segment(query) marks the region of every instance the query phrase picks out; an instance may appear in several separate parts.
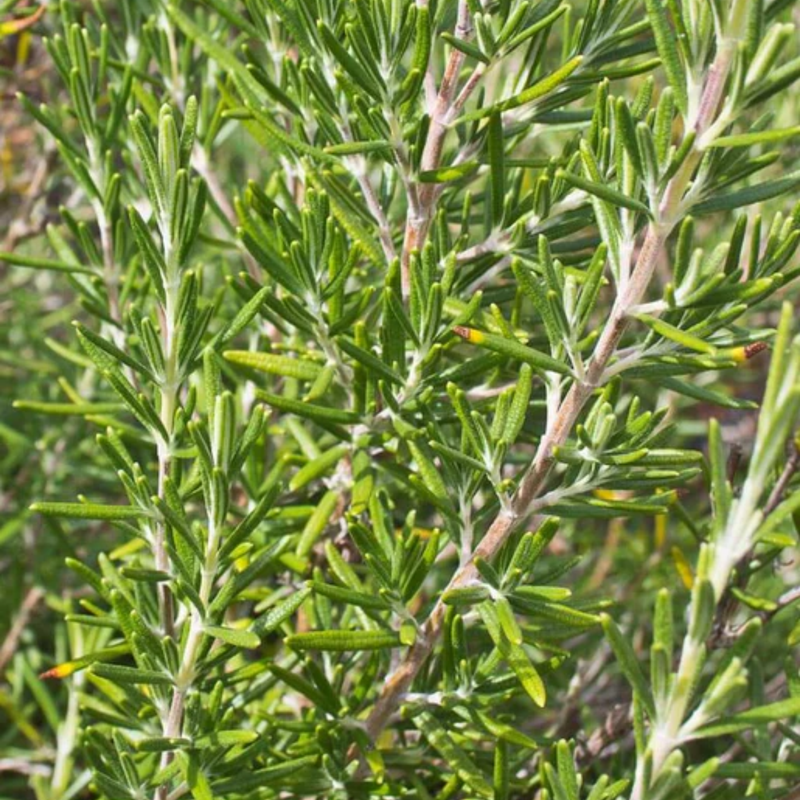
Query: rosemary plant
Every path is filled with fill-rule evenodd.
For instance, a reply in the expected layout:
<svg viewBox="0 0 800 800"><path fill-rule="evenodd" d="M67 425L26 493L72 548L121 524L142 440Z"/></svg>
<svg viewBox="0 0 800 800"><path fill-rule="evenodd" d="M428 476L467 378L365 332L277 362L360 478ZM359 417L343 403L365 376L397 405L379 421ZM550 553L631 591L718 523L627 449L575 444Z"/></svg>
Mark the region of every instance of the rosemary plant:
<svg viewBox="0 0 800 800"><path fill-rule="evenodd" d="M13 1L0 4L25 59L43 64L39 89L18 99L52 157L42 188L40 222L1 256L13 317L2 329L2 362L10 377L0 472L8 483L0 553L21 568L11 602L0 707L12 723L0 741L2 797L130 799L519 797L552 800L796 798L800 774L800 674L791 652L800 640L796 526L800 520L800 341L793 339L800 224L800 176L798 3L783 0L271 0L132 0L51 4L44 13ZM44 596L57 611L55 646L36 644L31 609ZM30 562L22 540L46 553L50 536L54 558ZM14 355L23 314L34 329Z"/></svg>

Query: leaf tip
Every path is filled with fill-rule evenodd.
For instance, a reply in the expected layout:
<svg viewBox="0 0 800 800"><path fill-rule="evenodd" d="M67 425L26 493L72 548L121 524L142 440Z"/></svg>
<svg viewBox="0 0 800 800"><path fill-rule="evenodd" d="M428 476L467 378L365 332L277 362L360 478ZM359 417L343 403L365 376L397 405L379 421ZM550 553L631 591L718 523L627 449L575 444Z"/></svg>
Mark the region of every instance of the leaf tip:
<svg viewBox="0 0 800 800"><path fill-rule="evenodd" d="M61 679L65 678L72 674L75 670L75 664L72 662L65 662L54 667L39 674L38 677L40 680Z"/></svg>
<svg viewBox="0 0 800 800"><path fill-rule="evenodd" d="M475 344L480 344L484 338L483 334L479 331L468 327L457 325L452 329L455 334L465 340Z"/></svg>

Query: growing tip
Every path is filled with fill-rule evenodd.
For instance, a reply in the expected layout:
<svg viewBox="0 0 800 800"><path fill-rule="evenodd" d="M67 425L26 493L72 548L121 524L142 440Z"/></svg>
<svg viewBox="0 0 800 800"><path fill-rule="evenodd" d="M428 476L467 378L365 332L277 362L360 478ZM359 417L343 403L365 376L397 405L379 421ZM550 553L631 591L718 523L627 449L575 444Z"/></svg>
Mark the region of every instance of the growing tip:
<svg viewBox="0 0 800 800"><path fill-rule="evenodd" d="M768 348L768 344L764 341L760 341L749 344L744 347L744 355L746 359L750 359Z"/></svg>
<svg viewBox="0 0 800 800"><path fill-rule="evenodd" d="M39 674L38 678L42 680L55 679L62 679L67 677L73 673L76 667L73 662L65 662Z"/></svg>
<svg viewBox="0 0 800 800"><path fill-rule="evenodd" d="M768 344L763 341L757 341L746 345L734 348L730 351L732 359L739 364L744 363L768 348Z"/></svg>
<svg viewBox="0 0 800 800"><path fill-rule="evenodd" d="M481 332L471 328L463 326L454 326L452 330L458 336L472 343L480 343L484 338Z"/></svg>

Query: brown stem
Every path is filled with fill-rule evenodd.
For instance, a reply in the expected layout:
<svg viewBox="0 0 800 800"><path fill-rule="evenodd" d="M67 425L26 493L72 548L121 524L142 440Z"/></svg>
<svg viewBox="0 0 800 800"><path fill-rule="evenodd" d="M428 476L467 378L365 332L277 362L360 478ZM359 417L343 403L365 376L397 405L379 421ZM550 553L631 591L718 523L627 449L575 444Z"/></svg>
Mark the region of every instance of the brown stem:
<svg viewBox="0 0 800 800"><path fill-rule="evenodd" d="M768 499L763 511L763 514L765 518L774 511L783 498L790 481L800 466L800 451L793 441L792 446L792 452L787 461L781 474Z"/></svg>
<svg viewBox="0 0 800 800"><path fill-rule="evenodd" d="M554 448L566 441L586 403L596 388L602 384L603 374L627 327L627 312L642 301L664 248L665 241L682 216L681 202L703 152L695 146L666 187L656 219L650 222L632 274L623 281L584 378L574 381L555 415L550 421L532 462L523 475L509 507L500 512L468 561L458 569L448 585L448 589L462 585L477 577L476 558L489 559L500 550L514 530L530 513L533 502L541 492L552 466ZM440 595L414 644L386 683L366 723L366 729L373 742L388 723L440 636L445 609ZM714 121L724 90L734 51L733 46L726 42L720 48L706 80L697 115L692 125L697 142ZM441 117L451 106L455 84L463 59L454 50L440 91L436 114L432 115L431 128L423 157L423 169L434 169L438 164L446 130ZM408 221L403 252L403 287L405 296L409 287L408 262L411 250L419 246L430 223L430 214L425 201L436 190L434 185L420 191L423 212L418 219ZM463 2L460 6L459 27L465 10Z"/></svg>
<svg viewBox="0 0 800 800"><path fill-rule="evenodd" d="M434 106L430 113L430 125L420 163L420 171L431 171L439 166L444 143L454 106L454 100L461 68L465 59L465 54L454 47L449 58ZM418 190L418 203L409 207L401 256L401 288L403 297L406 301L410 293L410 262L412 253L424 244L433 215L437 193L437 184L421 184ZM460 0L455 34L457 38L468 42L472 35L472 26L468 5L464 0Z"/></svg>
<svg viewBox="0 0 800 800"><path fill-rule="evenodd" d="M552 465L554 448L565 442L585 404L601 381L603 372L625 330L626 324L625 309L640 302L651 279L664 244L666 233L653 224L649 228L635 268L626 288L618 297L608 321L599 340L595 353L584 380L574 382L540 443L533 461L522 477L509 509L500 512L470 558L454 575L447 588L456 588L478 578L476 559L490 560L500 549L518 525L528 517L532 504L541 491ZM387 724L440 636L445 609L441 595L403 661L388 680L366 723L366 729L373 741Z"/></svg>
<svg viewBox="0 0 800 800"><path fill-rule="evenodd" d="M26 628L31 614L35 607L44 596L44 591L38 587L33 587L27 593L21 605L17 616L7 634L0 649L0 672L2 672L15 653L20 638Z"/></svg>
<svg viewBox="0 0 800 800"><path fill-rule="evenodd" d="M204 181L212 198L227 221L234 229L240 224L235 209L228 196L221 182L217 173L212 166L205 150L200 143L195 143L192 156L192 162L195 169ZM260 268L250 253L243 251L242 255L249 275L253 278L258 280L261 276Z"/></svg>
<svg viewBox="0 0 800 800"><path fill-rule="evenodd" d="M682 166L666 187L657 220L650 221L633 271L620 289L583 380L573 382L541 440L534 459L523 475L511 503L511 507L498 515L470 558L455 574L448 585L448 589L463 585L476 577L475 559L479 557L489 560L502 547L518 524L527 518L533 502L540 493L551 469L554 449L566 441L587 401L602 382L604 372L626 330L628 310L641 302L651 281L667 238L681 217L680 203L703 153L695 149L687 157ZM385 685L366 723L366 728L373 742L385 727L441 635L444 607L440 595L417 640ZM733 52L723 47L710 71L693 128L698 137L712 124L722 96ZM410 254L409 245L416 247L428 226L424 213L419 224L407 227L403 254L405 260ZM436 139L431 136L438 131L432 120L426 151L429 158L439 158L445 127ZM437 162L424 161L430 170Z"/></svg>
<svg viewBox="0 0 800 800"><path fill-rule="evenodd" d="M380 242L388 263L392 262L397 256L391 233L391 229L388 218L366 173L366 161L363 157L359 157L359 167L356 177L369 210L377 222Z"/></svg>

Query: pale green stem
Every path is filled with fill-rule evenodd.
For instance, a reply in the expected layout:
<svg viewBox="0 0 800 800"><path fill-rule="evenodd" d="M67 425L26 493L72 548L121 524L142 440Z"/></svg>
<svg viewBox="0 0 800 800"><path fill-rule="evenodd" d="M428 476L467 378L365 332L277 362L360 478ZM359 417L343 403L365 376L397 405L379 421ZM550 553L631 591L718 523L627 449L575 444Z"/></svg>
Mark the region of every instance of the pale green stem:
<svg viewBox="0 0 800 800"><path fill-rule="evenodd" d="M664 240L685 215L684 197L691 183L693 175L703 156L703 150L699 147L704 135L714 125L737 45L731 38L720 42L716 57L709 70L696 116L690 127L696 135L695 146L668 185L660 209L660 216ZM655 781L669 756L680 744L680 730L691 698L690 687L704 659L703 644L686 635L673 690L668 701L663 718L654 722L648 745L652 758L650 781ZM637 765L631 800L644 800L649 787L645 774L645 759L639 758ZM728 581L729 570L716 579L722 585Z"/></svg>
<svg viewBox="0 0 800 800"><path fill-rule="evenodd" d="M165 499L166 485L172 452L174 420L181 383L177 349L178 333L177 309L180 279L175 250L166 233L170 230L169 219L159 225L162 234L166 267L165 280L165 300L163 308L163 329L162 334L165 362L164 377L160 387L160 419L167 434L159 439L157 447L158 469L158 497ZM155 526L153 547L156 569L169 573L172 569L166 547L166 523L160 520ZM164 630L171 638L175 636L175 616L171 591L166 583L159 585L159 598ZM166 717L162 717L162 728L165 737L176 737L181 727L183 703L176 707L176 698L181 692L176 688ZM168 787L161 786L156 791L156 800L165 800ZM170 763L172 756L171 752L165 752L161 759L161 768L166 767Z"/></svg>

